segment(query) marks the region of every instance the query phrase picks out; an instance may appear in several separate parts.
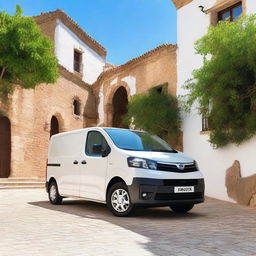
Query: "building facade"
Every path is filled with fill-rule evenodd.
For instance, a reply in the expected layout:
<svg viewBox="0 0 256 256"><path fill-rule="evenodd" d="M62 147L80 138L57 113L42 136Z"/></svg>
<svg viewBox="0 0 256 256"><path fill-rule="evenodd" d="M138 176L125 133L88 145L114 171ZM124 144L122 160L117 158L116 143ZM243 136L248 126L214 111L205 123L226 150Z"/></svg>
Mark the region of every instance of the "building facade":
<svg viewBox="0 0 256 256"><path fill-rule="evenodd" d="M170 93L176 95L176 45L163 45L151 51L120 66L115 66L106 62L106 49L84 31L68 16L62 11L57 9L56 11L42 14L34 18L41 29L54 43L54 52L58 59L60 76L55 84L40 84L34 89L25 90L16 85L14 92L9 98L8 102L0 101L0 178L7 178L11 179L18 178L33 178L43 180L46 174L47 153L50 136L57 133L96 125L122 127L121 119L125 112L129 97L137 93L145 93L149 88L167 86Z"/></svg>
<svg viewBox="0 0 256 256"><path fill-rule="evenodd" d="M214 150L208 141L210 131L208 131L202 118L194 108L191 113L184 116L183 125L183 142L184 152L192 156L197 159L201 170L204 174L206 183L206 195L223 200L234 201L228 196L234 193L230 189L236 190L235 194L242 194L246 192L247 197L256 193L256 179L255 175L256 171L255 157L256 151L256 137L238 146L232 144L221 149ZM177 95L185 95L187 92L182 89L182 85L191 77L191 72L195 69L199 68L203 63L201 56L195 54L194 46L194 42L200 38L206 33L209 26L213 26L217 24L218 20L227 20L234 21L241 13L248 14L256 14L256 1L248 0L176 0L172 0L177 9L177 27L178 35L177 43L178 47L177 54ZM231 167L235 160L240 161L242 177L247 177L249 184L245 187L240 181L238 185L233 183L227 187L225 183L229 184L229 176L226 176L226 170ZM231 177L236 182L241 179L240 175L236 176L234 171ZM242 200L244 204L250 204L248 197L246 200ZM236 195L232 197L236 200Z"/></svg>
<svg viewBox="0 0 256 256"><path fill-rule="evenodd" d="M104 71L93 85L93 89L98 98L98 111L99 115L98 126L120 126L121 117L125 112L127 102L130 97L138 93L145 93L151 88L155 87L168 86L168 92L172 95L176 95L176 83L177 85L176 76L176 45L166 44L158 47L120 66L115 67L111 67Z"/></svg>

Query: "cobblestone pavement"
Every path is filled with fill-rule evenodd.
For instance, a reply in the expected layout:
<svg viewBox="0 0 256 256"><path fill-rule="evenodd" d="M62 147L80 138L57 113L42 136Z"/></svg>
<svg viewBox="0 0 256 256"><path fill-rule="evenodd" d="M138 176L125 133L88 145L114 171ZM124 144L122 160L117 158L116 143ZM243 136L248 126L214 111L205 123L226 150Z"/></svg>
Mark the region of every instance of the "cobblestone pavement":
<svg viewBox="0 0 256 256"><path fill-rule="evenodd" d="M56 256L60 255L85 256L117 256L149 256L157 255L162 256L166 255L171 256L208 256L213 255L238 256L256 255L256 210L243 207L233 204L211 199L207 199L205 203L197 206L188 215L178 215L170 211L168 207L143 210L139 211L134 217L124 218L119 218L112 216L104 205L78 200L64 200L64 204L59 206L53 206L48 202L45 190L16 190L0 191L0 256L24 255L33 256L39 255Z"/></svg>

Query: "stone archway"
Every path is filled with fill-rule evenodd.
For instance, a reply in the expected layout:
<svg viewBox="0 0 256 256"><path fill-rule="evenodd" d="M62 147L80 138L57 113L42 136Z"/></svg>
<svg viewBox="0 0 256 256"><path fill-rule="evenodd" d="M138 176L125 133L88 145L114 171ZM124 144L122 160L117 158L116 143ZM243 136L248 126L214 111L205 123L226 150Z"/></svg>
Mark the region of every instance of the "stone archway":
<svg viewBox="0 0 256 256"><path fill-rule="evenodd" d="M123 125L123 120L124 116L127 112L128 96L127 92L125 87L121 86L115 91L115 92L113 96L112 103L113 108L112 125L114 127L124 128L128 128L128 126L124 124Z"/></svg>
<svg viewBox="0 0 256 256"><path fill-rule="evenodd" d="M11 124L9 118L7 117L0 116L0 178L7 178L10 176L11 166Z"/></svg>
<svg viewBox="0 0 256 256"><path fill-rule="evenodd" d="M56 116L52 116L51 120L50 133L50 137L54 135L59 133L60 129L59 128L59 124L58 120Z"/></svg>

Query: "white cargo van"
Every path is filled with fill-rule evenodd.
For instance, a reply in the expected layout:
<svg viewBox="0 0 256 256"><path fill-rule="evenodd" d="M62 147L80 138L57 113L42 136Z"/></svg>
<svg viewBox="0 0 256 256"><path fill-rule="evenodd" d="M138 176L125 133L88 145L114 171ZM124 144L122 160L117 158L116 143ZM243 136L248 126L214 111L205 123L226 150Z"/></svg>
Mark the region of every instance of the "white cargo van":
<svg viewBox="0 0 256 256"><path fill-rule="evenodd" d="M195 161L181 153L173 149L165 142L158 137L142 131L112 128L105 128L95 127L67 132L52 136L50 142L48 155L46 188L49 195L49 199L52 204L60 204L65 197L77 197L96 202L106 203L113 214L117 216L127 216L138 206L150 207L155 206L169 206L173 211L183 213L190 211L195 204L200 203L204 201L204 179Z"/></svg>

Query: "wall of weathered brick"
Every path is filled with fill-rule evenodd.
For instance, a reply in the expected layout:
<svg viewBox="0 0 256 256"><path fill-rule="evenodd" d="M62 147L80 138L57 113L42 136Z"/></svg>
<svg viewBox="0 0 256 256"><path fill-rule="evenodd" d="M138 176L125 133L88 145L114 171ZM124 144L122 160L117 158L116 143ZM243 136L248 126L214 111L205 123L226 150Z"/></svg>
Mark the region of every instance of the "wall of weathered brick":
<svg viewBox="0 0 256 256"><path fill-rule="evenodd" d="M112 101L113 95L120 86L124 86L127 91L128 97L134 94L145 93L151 88L165 84L168 84L168 92L172 95L176 95L177 74L176 73L176 45L162 45L153 50L118 67L109 70L103 73L96 83L93 86L94 92L98 97L99 125L104 126L111 126L113 110Z"/></svg>
<svg viewBox="0 0 256 256"><path fill-rule="evenodd" d="M17 87L10 99L8 108L4 108L2 103L0 107L4 110L11 122L12 138L12 146L11 177L37 177L41 178L45 177L47 153L50 131L50 124L52 116L55 115L59 121L60 131L67 131L75 129L83 128L84 122L83 112L87 100L88 92L85 86L80 86L62 76L58 80L56 84L41 84L34 89L25 90ZM81 117L73 115L73 98L78 98L81 103L80 109L81 111Z"/></svg>

